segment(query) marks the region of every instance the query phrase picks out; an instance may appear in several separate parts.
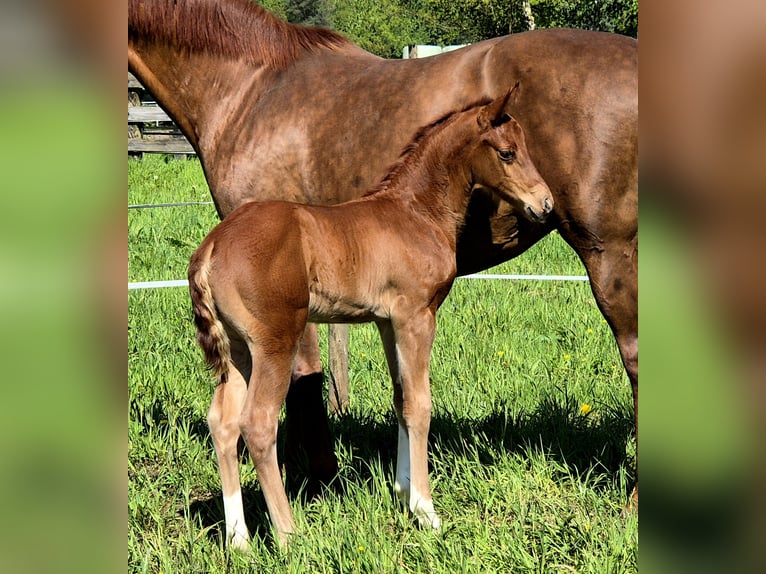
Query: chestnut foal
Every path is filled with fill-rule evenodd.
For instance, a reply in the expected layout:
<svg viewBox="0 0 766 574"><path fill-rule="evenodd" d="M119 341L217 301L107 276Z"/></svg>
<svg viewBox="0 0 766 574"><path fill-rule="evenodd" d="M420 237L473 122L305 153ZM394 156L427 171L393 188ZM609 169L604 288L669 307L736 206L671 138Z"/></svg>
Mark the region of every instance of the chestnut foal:
<svg viewBox="0 0 766 574"><path fill-rule="evenodd" d="M226 523L226 535L232 547L247 548L249 535L244 518L238 470L237 443L241 433L252 458L279 542L284 544L295 527L278 466L276 446L278 418L289 387L291 368L307 322L330 323L376 322L383 343L394 388L394 404L399 424L399 436L395 491L423 525L439 529L440 520L433 506L428 477L427 442L430 420L429 360L436 327L436 312L450 290L456 274L456 243L472 191L477 185L490 190L517 207L530 221L542 223L553 207L552 194L529 157L522 129L507 109L513 90L504 96L445 117L421 130L380 184L363 198L327 208L284 202L247 203L232 213L207 236L189 262L189 282L198 340L219 381L207 416L220 468Z"/></svg>

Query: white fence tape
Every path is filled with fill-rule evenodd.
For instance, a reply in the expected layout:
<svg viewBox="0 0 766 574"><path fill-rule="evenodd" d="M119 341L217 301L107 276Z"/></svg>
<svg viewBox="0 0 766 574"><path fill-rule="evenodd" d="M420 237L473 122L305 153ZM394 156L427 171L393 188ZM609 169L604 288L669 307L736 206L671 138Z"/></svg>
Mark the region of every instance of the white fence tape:
<svg viewBox="0 0 766 574"><path fill-rule="evenodd" d="M147 204L138 204L128 205L128 209L142 209L153 208L176 207L182 207L200 205L214 205L213 201L206 201L202 202L175 202L169 203Z"/></svg>
<svg viewBox="0 0 766 574"><path fill-rule="evenodd" d="M503 274L483 274L472 274L459 277L457 279L504 280L525 280L548 281L588 281L587 275L525 275ZM188 280L171 280L167 281L128 282L128 290L151 289L181 287L188 287ZM181 207L195 205L213 205L212 201L205 202L182 202L151 204L141 204L129 205L127 209L136 209L166 207Z"/></svg>
<svg viewBox="0 0 766 574"><path fill-rule="evenodd" d="M174 287L188 287L188 280L171 280L169 281L160 281L138 282L128 283L128 290L145 289L165 288Z"/></svg>
<svg viewBox="0 0 766 574"><path fill-rule="evenodd" d="M487 274L472 274L467 276L458 277L458 279L507 280L528 280L551 281L587 281L588 277L584 275L580 276L564 275L517 275ZM128 283L128 290L147 289L181 287L188 287L188 280L170 280L168 281L159 281L137 282Z"/></svg>
<svg viewBox="0 0 766 574"><path fill-rule="evenodd" d="M457 278L474 279L490 279L513 280L530 280L553 281L587 281L588 277L585 275L578 276L568 275L515 275L511 274L507 275L501 274L471 274Z"/></svg>

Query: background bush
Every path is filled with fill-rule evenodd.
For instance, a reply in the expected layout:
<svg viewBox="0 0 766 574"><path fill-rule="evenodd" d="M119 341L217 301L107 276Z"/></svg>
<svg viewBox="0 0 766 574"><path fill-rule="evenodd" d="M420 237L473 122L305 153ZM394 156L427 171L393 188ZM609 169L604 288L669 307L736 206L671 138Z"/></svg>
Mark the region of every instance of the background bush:
<svg viewBox="0 0 766 574"><path fill-rule="evenodd" d="M384 57L400 57L404 45L423 44L447 45L469 43L503 35L528 30L528 24L522 10L522 0L264 0L261 4L282 18L294 23L327 26L340 31L367 50ZM569 27L620 33L636 37L638 29L638 0L529 0L536 28Z"/></svg>

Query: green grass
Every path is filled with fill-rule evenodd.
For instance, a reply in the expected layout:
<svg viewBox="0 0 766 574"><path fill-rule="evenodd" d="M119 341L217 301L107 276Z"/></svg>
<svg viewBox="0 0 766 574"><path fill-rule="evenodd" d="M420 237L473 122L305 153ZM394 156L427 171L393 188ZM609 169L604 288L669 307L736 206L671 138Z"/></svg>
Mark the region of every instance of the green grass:
<svg viewBox="0 0 766 574"><path fill-rule="evenodd" d="M391 402L391 387L376 330L370 324L352 328L350 348L351 406L347 413L331 420L341 470L335 484L321 498L308 502L296 497L291 501L299 531L285 552L274 547L264 503L252 465L244 457L241 469L248 523L256 538L248 555L226 551L222 539L223 511L217 467L204 416L214 387L195 342L188 295L184 288L129 292L129 572L636 572L637 516L622 513L633 475L632 399L610 330L597 310L587 283L458 280L441 310L432 361L433 416L430 443L431 477L435 506L445 524L441 533L421 531L391 493L396 449L396 427ZM129 280L184 279L189 255L217 220L212 205L129 211ZM148 155L141 161L129 160L129 203L210 200L198 161L168 160ZM492 271L506 273L584 274L580 261L557 235L550 236L521 257Z"/></svg>

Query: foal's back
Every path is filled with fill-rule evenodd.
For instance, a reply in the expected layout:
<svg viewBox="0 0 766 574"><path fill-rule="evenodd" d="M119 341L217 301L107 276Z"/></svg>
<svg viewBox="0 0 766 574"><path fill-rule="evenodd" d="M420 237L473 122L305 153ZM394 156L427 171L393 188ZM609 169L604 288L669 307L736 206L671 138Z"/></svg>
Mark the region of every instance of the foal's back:
<svg viewBox="0 0 766 574"><path fill-rule="evenodd" d="M324 323L333 322L365 322L388 317L398 295L404 289L416 292L426 290L425 284L448 282L455 273L454 254L424 218L413 212L402 218L401 206L383 197L370 197L335 206L313 206L284 202L254 202L241 206L214 229L199 248L203 254L211 245L213 258L209 282L223 315L234 316L242 305L256 317L276 315L278 308L307 309L307 321ZM224 298L238 300L227 313Z"/></svg>

